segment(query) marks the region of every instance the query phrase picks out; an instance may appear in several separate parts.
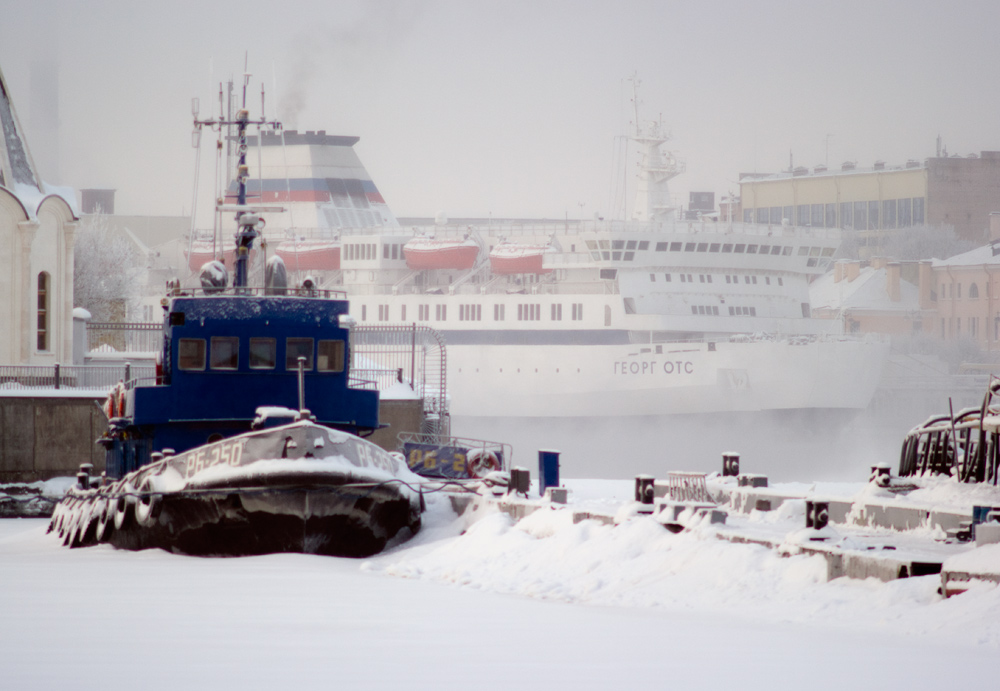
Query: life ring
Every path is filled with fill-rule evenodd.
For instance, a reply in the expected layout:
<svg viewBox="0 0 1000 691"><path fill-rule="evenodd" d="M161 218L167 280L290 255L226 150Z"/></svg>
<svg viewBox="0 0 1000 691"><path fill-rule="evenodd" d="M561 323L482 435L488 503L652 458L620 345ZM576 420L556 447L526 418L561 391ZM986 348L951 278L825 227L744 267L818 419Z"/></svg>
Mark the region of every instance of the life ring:
<svg viewBox="0 0 1000 691"><path fill-rule="evenodd" d="M494 451L483 449L476 449L469 452L467 459L467 471L470 478L481 478L492 472L500 469L500 463L498 455Z"/></svg>

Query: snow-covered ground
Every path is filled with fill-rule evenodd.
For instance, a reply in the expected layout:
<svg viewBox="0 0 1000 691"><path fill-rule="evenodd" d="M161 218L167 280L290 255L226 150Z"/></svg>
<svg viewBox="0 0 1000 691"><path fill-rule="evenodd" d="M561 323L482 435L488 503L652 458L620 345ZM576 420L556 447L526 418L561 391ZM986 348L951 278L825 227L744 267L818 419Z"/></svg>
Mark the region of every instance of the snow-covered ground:
<svg viewBox="0 0 1000 691"><path fill-rule="evenodd" d="M503 513L489 513L473 523L455 517L446 501L431 501L422 533L392 550L366 561L299 555L203 560L158 551L126 552L103 546L69 551L46 533L44 519L0 520L0 687L13 689L258 688L562 688L580 689L659 688L991 688L1000 673L1000 588L981 586L945 601L937 595L937 575L891 582L839 580L824 583L825 565L819 557L780 558L767 548L718 541L708 530L671 534L647 517L612 527L589 521L573 525L568 512L542 510L517 523ZM629 481L567 481L577 502L610 508L632 493Z"/></svg>

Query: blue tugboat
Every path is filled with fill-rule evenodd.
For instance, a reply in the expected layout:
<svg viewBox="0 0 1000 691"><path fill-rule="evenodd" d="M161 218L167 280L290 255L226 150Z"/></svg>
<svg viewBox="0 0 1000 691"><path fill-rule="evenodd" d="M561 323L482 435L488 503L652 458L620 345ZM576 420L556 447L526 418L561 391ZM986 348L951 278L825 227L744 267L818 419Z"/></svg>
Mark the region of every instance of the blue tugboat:
<svg viewBox="0 0 1000 691"><path fill-rule="evenodd" d="M409 471L405 462L361 437L378 428L378 392L349 387L350 324L347 299L311 285L288 287L280 257L268 261L265 287L248 286L249 261L267 208L247 204L247 128L280 128L280 123L249 120L244 82L243 103L234 120L195 120L195 127L235 128L238 150L236 204L219 204L219 210L236 213L234 278L230 285L225 264L214 260L201 269L201 289L184 289L174 280L165 299L164 341L155 381L129 381L108 399L109 429L100 442L106 449L106 474L100 483L85 476L56 508L50 526L72 548L105 542L127 549L161 548L194 555L245 555L287 551L363 557L381 551L391 538L419 530L422 500L416 485L421 479Z"/></svg>

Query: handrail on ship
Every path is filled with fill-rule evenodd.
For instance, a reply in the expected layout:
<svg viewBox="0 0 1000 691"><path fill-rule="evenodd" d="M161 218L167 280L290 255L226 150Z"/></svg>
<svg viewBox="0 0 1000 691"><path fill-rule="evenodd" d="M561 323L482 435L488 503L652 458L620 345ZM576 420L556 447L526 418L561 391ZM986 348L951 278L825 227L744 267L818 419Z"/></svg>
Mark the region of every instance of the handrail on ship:
<svg viewBox="0 0 1000 691"><path fill-rule="evenodd" d="M191 288L172 288L167 295L171 297L217 297L221 296L234 297L260 296L281 298L290 297L302 297L332 299L347 299L347 292L342 290L296 287L275 288L255 287L243 287L235 288L231 286L226 288L201 287Z"/></svg>
<svg viewBox="0 0 1000 691"><path fill-rule="evenodd" d="M524 236L576 235L605 232L621 233L626 232L647 233L741 235L789 237L793 236L835 239L843 230L835 228L748 222L734 222L697 220L653 221L617 221L571 220L567 222L553 219L552 221L535 221L524 223L477 224L455 223L440 225L416 226L412 225L356 227L334 229L326 228L294 228L295 239L288 237L285 230L265 231L264 236L271 244L309 240L334 242L356 236L387 235L414 235L438 232L448 235L462 234L473 228L486 235L511 237ZM194 239L211 240L211 231L197 231Z"/></svg>

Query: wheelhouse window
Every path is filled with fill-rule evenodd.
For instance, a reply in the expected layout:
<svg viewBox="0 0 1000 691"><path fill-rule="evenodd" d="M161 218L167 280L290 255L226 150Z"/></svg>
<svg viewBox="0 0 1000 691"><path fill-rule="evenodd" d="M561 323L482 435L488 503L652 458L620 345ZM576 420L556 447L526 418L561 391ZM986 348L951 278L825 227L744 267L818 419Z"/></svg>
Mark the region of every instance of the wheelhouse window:
<svg viewBox="0 0 1000 691"><path fill-rule="evenodd" d="M206 343L204 339L197 339L181 338L178 342L178 367L180 370L195 371L201 371L205 369L206 361Z"/></svg>
<svg viewBox="0 0 1000 691"><path fill-rule="evenodd" d="M286 338L286 370L298 370L298 357L305 357L305 370L313 370L313 338Z"/></svg>
<svg viewBox="0 0 1000 691"><path fill-rule="evenodd" d="M251 369L274 369L276 366L276 340L273 338L250 338L249 365Z"/></svg>
<svg viewBox="0 0 1000 691"><path fill-rule="evenodd" d="M236 370L238 367L238 354L239 340L235 337L211 337L210 362L210 368L214 370Z"/></svg>
<svg viewBox="0 0 1000 691"><path fill-rule="evenodd" d="M49 351L49 275L46 271L38 274L37 289L37 350L42 351Z"/></svg>
<svg viewBox="0 0 1000 691"><path fill-rule="evenodd" d="M341 340L319 340L317 350L317 370L324 372L341 372L344 370L345 350L345 343Z"/></svg>

